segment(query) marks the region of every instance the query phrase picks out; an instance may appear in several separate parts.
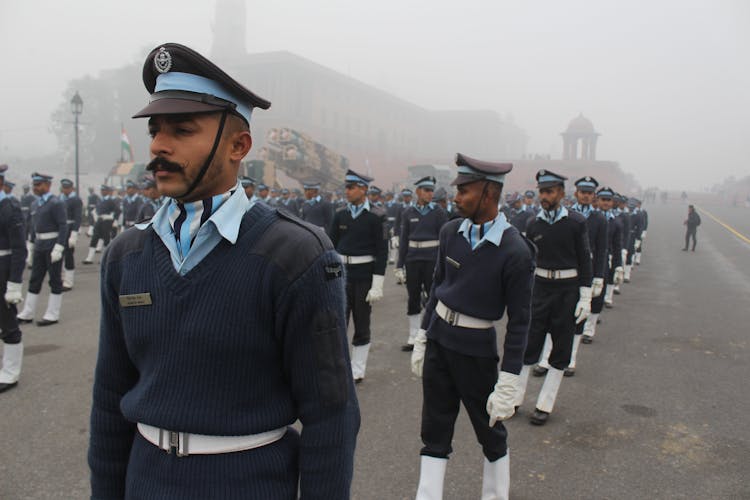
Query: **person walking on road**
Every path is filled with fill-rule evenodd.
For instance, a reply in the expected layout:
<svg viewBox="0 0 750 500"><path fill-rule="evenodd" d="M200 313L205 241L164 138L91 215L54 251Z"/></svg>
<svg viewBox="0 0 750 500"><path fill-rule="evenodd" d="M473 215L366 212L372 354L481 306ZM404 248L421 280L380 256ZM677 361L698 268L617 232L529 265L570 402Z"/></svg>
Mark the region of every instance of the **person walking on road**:
<svg viewBox="0 0 750 500"><path fill-rule="evenodd" d="M688 216L684 223L686 227L685 241L685 245L682 251L688 251L689 242L692 237L692 251L695 251L697 240L696 236L697 232L697 228L701 223L701 219L699 215L695 210L694 205L688 205Z"/></svg>

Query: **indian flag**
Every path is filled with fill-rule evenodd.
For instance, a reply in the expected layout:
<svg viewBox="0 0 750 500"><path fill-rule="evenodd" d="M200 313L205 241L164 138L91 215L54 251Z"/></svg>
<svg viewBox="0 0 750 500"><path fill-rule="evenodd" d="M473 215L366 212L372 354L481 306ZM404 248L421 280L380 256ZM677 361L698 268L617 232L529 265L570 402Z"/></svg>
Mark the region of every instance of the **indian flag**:
<svg viewBox="0 0 750 500"><path fill-rule="evenodd" d="M121 133L121 149L123 153L122 156L124 160L124 152L127 152L129 156L129 161L134 161L134 156L131 144L127 135L126 131L123 126Z"/></svg>

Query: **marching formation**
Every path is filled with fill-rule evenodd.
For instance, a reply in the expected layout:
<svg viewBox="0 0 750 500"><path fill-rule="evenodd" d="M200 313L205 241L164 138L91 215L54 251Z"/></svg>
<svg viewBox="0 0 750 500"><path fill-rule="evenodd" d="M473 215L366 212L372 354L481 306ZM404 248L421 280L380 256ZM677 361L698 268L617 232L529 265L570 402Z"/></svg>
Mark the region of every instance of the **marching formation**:
<svg viewBox="0 0 750 500"><path fill-rule="evenodd" d="M483 454L482 499L508 499L510 479L507 421L523 406L530 375L545 377L529 421L543 426L552 414L563 378L576 375L579 345L593 343L604 308L611 308L639 263L649 220L639 200L619 195L589 175L575 181L574 199L566 195L567 177L544 169L536 174L536 189L502 196L513 165L456 155L457 176L448 187L427 175L397 194L377 188L370 176L347 170L339 193L323 193L318 179L302 182L302 190L276 189L240 174L240 162L251 149L250 121L253 111L271 106L191 48L171 43L155 47L143 65L143 82L151 97L148 105L133 117L147 118L151 138L149 176L128 183L118 197L113 186L101 185L99 197L90 188L85 207L70 179L61 180L59 197L52 193L52 176L36 173L32 177L33 192L18 200L0 189L0 285L7 307L0 309L4 344L0 392L18 385L23 357L21 324L34 322L43 280L49 275L50 292L46 310L36 324L43 327L60 322L63 292L74 289L74 252L84 219L89 225L90 244L82 264L92 264L99 251L102 303L99 348L94 384L88 459L93 498L349 498L360 416L355 387L365 381L373 331L370 313L382 297L389 263L397 283L405 285L403 351L410 353L410 368L422 382L421 448L417 499L441 499L459 406L465 407ZM26 296L21 296L24 267L31 267ZM507 317L504 334L498 335L495 323ZM348 348L347 327L353 322L352 348ZM0 187L4 187L7 166L0 166Z"/></svg>

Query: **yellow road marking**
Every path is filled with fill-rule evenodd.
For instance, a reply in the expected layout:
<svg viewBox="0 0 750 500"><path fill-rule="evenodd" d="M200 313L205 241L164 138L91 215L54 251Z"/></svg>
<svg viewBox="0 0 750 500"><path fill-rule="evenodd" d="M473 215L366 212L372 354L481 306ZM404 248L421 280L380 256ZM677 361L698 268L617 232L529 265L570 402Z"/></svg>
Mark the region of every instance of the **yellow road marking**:
<svg viewBox="0 0 750 500"><path fill-rule="evenodd" d="M734 235L745 242L750 244L750 238L742 234L734 228L724 222L718 218L710 212L704 208L697 205L696 206L699 210L707 215L717 223L722 226Z"/></svg>

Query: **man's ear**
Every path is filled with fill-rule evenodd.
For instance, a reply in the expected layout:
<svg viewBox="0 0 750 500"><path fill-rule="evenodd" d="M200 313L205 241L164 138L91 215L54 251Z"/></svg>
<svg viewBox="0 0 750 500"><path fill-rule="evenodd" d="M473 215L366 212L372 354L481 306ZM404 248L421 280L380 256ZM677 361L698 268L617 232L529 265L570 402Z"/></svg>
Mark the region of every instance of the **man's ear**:
<svg viewBox="0 0 750 500"><path fill-rule="evenodd" d="M236 161L241 161L249 152L252 146L252 138L249 131L239 131L232 134L231 139L230 148L230 159Z"/></svg>

